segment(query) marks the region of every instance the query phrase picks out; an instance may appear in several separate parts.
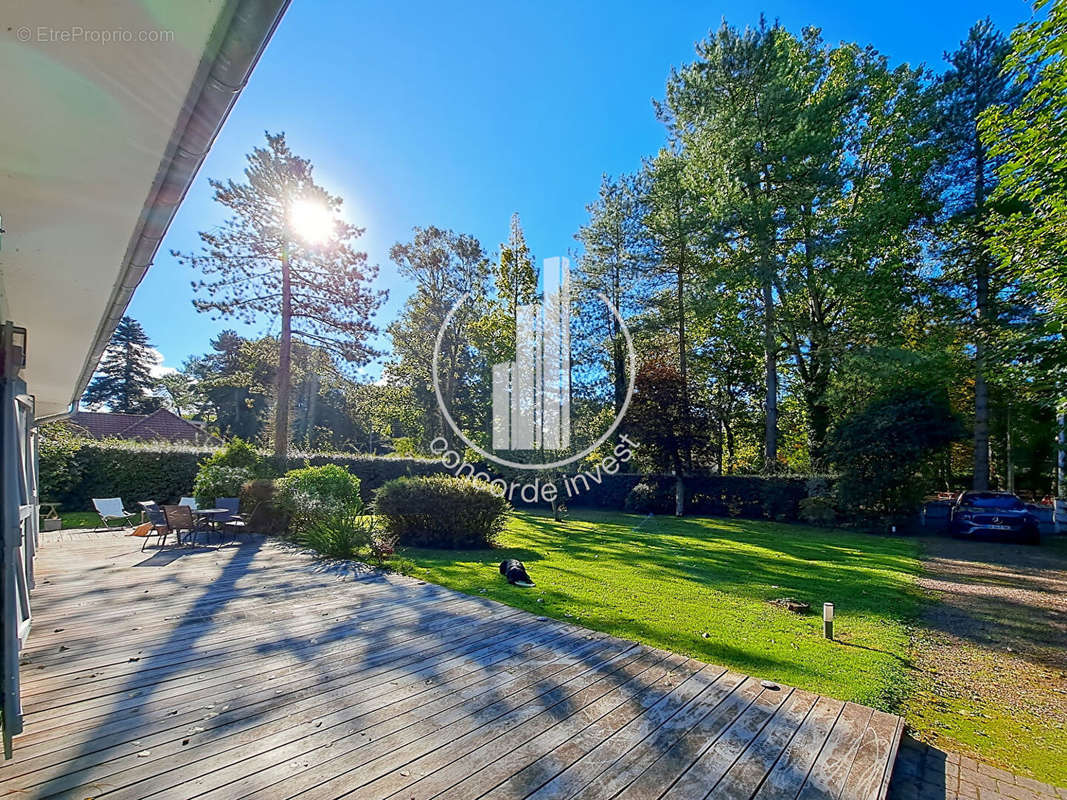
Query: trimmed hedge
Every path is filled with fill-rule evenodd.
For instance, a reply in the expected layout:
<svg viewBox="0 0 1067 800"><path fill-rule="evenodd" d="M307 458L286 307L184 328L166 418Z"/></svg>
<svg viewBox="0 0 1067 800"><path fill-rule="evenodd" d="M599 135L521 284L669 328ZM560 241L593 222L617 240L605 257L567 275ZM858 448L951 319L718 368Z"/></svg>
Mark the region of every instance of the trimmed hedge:
<svg viewBox="0 0 1067 800"><path fill-rule="evenodd" d="M90 510L92 497L121 497L129 509L136 501L151 499L163 503L191 493L200 463L215 453L215 449L166 444L113 441L78 440L51 444L47 436L42 441L41 468L41 498L61 502L65 511ZM800 502L811 494L831 494L829 478L820 492L809 491L808 477L723 476L686 476L686 513L703 515L796 520L800 515ZM415 458L392 458L345 454L292 453L282 469L269 457L265 459L270 472L280 475L297 468L335 464L345 468L360 480L360 494L365 505L373 499L376 490L391 480L408 476L448 475L439 461ZM642 483L641 513L674 514L674 476L601 475L601 483L566 500L569 507L622 510L634 487ZM513 503L520 507L528 505L515 496Z"/></svg>
<svg viewBox="0 0 1067 800"><path fill-rule="evenodd" d="M62 503L65 511L90 510L92 498L121 497L128 507L142 500L153 499L160 503L171 502L191 493L200 463L215 453L215 449L156 443L80 440L76 447L67 447L41 460L41 497ZM293 452L281 470L271 457L266 460L271 471L278 475L307 466L340 465L360 479L362 501L369 504L375 490L390 480L401 476L441 474L446 472L440 462L424 459Z"/></svg>
<svg viewBox="0 0 1067 800"><path fill-rule="evenodd" d="M808 478L800 477L727 475L723 476L688 476L684 477L685 493L685 510L686 514L752 518L757 519L764 518L794 521L800 517L801 502L809 496ZM631 480L630 489L623 504L627 510L639 513L674 514L675 476L620 476L613 477Z"/></svg>

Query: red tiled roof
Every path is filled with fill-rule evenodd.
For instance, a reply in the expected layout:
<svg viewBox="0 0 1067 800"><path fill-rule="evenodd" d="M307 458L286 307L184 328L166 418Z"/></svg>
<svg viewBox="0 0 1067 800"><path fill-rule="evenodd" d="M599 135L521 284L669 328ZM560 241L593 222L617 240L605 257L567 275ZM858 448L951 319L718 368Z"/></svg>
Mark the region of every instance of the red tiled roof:
<svg viewBox="0 0 1067 800"><path fill-rule="evenodd" d="M161 440L175 442L205 443L218 441L217 437L165 409L160 409L148 415L127 414L123 413L76 411L70 417L69 422L83 429L93 439L115 438L154 441Z"/></svg>

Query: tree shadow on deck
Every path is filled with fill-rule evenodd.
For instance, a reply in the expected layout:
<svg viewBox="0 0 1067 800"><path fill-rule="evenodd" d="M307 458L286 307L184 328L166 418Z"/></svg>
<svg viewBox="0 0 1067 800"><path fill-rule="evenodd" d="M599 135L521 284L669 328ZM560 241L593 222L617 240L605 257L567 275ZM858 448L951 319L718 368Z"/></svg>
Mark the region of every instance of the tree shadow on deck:
<svg viewBox="0 0 1067 800"><path fill-rule="evenodd" d="M500 725L513 737L564 722L625 679L633 681L619 698L643 692L651 703L666 702L675 686L660 685L656 672L638 673L638 667L662 657L643 647L411 579L373 573L344 562L293 562L300 575L336 578L338 591L320 581L311 588L266 569L260 582L244 586L265 544L258 540L230 550L218 574L160 640L140 657L139 668L114 687L108 708L72 734L80 740L60 765L46 769L48 779L33 789L40 796L82 789L95 796L121 785L137 796L170 789L196 777L198 790L232 798L286 780L285 791L333 779L346 787L375 780L405 782L397 772L400 764L436 764L497 741ZM206 635L233 634L227 645L210 642L218 657L204 656L196 667L174 654L192 652ZM230 604L263 591L272 593L270 604L229 617ZM293 759L314 752L300 768Z"/></svg>

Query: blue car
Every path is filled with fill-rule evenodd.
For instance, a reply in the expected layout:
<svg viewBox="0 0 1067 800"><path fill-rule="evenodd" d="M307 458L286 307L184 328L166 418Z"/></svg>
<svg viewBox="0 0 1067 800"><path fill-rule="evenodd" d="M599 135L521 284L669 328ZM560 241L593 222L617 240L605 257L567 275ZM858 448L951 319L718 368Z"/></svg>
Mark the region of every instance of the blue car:
<svg viewBox="0 0 1067 800"><path fill-rule="evenodd" d="M1021 499L1012 493L989 491L968 491L960 494L951 508L949 520L949 532L956 538L1009 538L1037 545L1040 541L1038 521L1035 515L1029 512Z"/></svg>

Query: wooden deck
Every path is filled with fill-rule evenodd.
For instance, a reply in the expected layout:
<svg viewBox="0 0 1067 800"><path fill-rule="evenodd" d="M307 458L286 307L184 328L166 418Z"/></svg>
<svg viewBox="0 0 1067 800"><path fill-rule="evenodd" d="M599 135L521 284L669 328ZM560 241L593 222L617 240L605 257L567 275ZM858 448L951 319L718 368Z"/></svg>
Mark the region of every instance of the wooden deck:
<svg viewBox="0 0 1067 800"><path fill-rule="evenodd" d="M875 800L884 794L900 734L898 717L811 694L406 578L325 565L261 539L236 547L139 553L140 541L113 533L45 534L38 560L33 629L22 667L26 732L15 740L15 758L0 768L0 796L87 798L467 798L787 798L801 800Z"/></svg>

